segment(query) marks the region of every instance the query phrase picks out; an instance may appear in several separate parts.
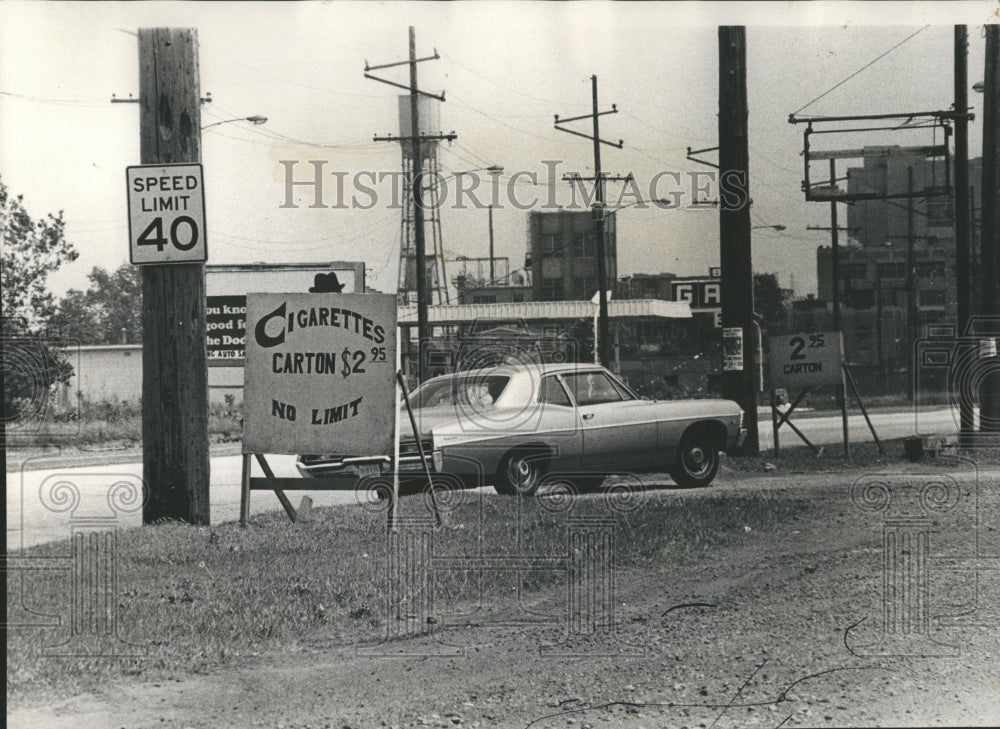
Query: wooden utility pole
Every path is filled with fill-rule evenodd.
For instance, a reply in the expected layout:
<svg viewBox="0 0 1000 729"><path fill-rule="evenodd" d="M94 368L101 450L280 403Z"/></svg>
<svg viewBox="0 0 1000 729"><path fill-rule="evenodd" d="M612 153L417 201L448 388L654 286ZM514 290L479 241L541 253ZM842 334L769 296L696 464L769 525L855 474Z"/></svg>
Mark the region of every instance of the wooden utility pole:
<svg viewBox="0 0 1000 729"><path fill-rule="evenodd" d="M831 226L831 260L832 294L832 310L833 330L841 331L839 279L840 275L839 264L839 234L837 200L831 200L830 204ZM832 157L829 161L830 173L830 188L835 190L837 185L836 174L836 160Z"/></svg>
<svg viewBox="0 0 1000 729"><path fill-rule="evenodd" d="M720 250L723 328L738 328L742 335L743 368L737 371L722 371L722 390L724 396L737 402L744 410L747 436L741 449L744 454L757 454L759 450L757 398L754 308L748 163L748 110L747 103L745 26L720 26L718 30L719 58L719 107L718 124L720 191ZM723 194L722 189L739 191L742 195Z"/></svg>
<svg viewBox="0 0 1000 729"><path fill-rule="evenodd" d="M491 203L488 207L489 239L489 276L490 286L495 285L494 246L493 213L493 206Z"/></svg>
<svg viewBox="0 0 1000 729"><path fill-rule="evenodd" d="M409 60L372 66L366 63L364 77L407 90L410 96L410 135L406 137L374 136L373 141L398 141L411 150L412 176L410 198L412 200L417 303L418 346L417 367L418 382L422 382L424 378L422 349L425 342L430 340L430 330L428 314L429 298L428 288L423 200L423 164L422 141L454 140L458 136L453 133L445 135L425 135L420 132L419 97L426 96L443 102L445 96L421 91L418 87L417 63L440 58L435 50L433 57L416 58L415 27L409 26ZM409 84L405 85L372 75L371 71L396 67L402 65L409 65Z"/></svg>
<svg viewBox="0 0 1000 729"><path fill-rule="evenodd" d="M571 181L593 179L595 186L595 201L593 207L595 241L597 257L598 301L598 313L597 344L596 349L600 363L606 367L611 367L610 331L609 326L606 233L605 222L608 214L605 205L605 182L609 180L618 181L630 179L630 176L607 176L602 171L600 147L603 143L620 149L624 146L622 139L616 143L600 139L599 117L603 115L617 113L617 107L613 104L611 110L600 112L598 108L598 89L597 78L594 74L591 78L592 84L592 114L563 119L555 115L555 129L590 139L593 141L595 174L593 178L580 177L575 175L563 178ZM574 130L564 128L559 125L588 118L592 119L592 134L588 135Z"/></svg>
<svg viewBox="0 0 1000 729"><path fill-rule="evenodd" d="M607 259L605 225L605 188L601 165L598 102L597 75L592 75L592 84L593 149L594 147L596 208L594 219L595 240L597 257L597 268L599 309L598 313L599 323L599 348L601 364L610 368L610 337L607 290Z"/></svg>
<svg viewBox="0 0 1000 729"><path fill-rule="evenodd" d="M205 526L210 523L209 488L208 403L204 264L198 263L144 265L142 269L143 375L142 403L143 472L147 493L142 515L144 525L168 518ZM148 28L138 30L141 164L200 163L200 87L196 29Z"/></svg>
<svg viewBox="0 0 1000 729"><path fill-rule="evenodd" d="M914 199L911 195L907 201L907 237L905 286L907 298L907 348L912 358L919 329L916 287L915 264ZM907 399L912 402L915 397L915 369L916 363L912 363L907 369ZM912 194L914 190L913 173L913 167L907 167L908 192Z"/></svg>
<svg viewBox="0 0 1000 729"><path fill-rule="evenodd" d="M415 33L415 27L409 26L409 78L412 163L412 190L414 234L418 329L418 348L417 369L418 381L423 383L423 349L430 338L426 261L426 249L423 207L422 184L423 161L421 146L421 133L419 123L419 99Z"/></svg>
<svg viewBox="0 0 1000 729"><path fill-rule="evenodd" d="M956 248L956 266L957 332L959 336L966 336L972 311L973 291L973 282L971 262L968 139L968 117L967 29L965 25L954 25L954 77L955 119L955 174L954 217ZM974 429L973 401L963 397L960 402L959 444L969 447Z"/></svg>
<svg viewBox="0 0 1000 729"><path fill-rule="evenodd" d="M839 233L837 201L831 198L830 204L831 226L831 267L832 289L832 313L833 329L838 332L842 331L842 325L840 309L840 275L839 252ZM842 431L844 454L846 458L850 456L849 431L846 392L842 377L841 382L835 386L835 399L842 416ZM836 166L836 160L832 157L829 161L831 192L837 189Z"/></svg>
<svg viewBox="0 0 1000 729"><path fill-rule="evenodd" d="M990 325L992 336L999 336L997 319L1000 314L1000 271L998 251L1000 247L1000 26L988 23L985 27L986 36L984 85L982 201L981 214L982 219L981 256L981 314ZM980 432L1000 431L1000 372L995 367L982 381L980 392Z"/></svg>

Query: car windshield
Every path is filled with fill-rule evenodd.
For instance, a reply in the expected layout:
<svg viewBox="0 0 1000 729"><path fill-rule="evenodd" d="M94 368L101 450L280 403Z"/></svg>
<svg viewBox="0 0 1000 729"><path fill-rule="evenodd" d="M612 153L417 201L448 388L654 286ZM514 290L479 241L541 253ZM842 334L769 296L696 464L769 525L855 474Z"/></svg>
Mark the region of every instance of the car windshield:
<svg viewBox="0 0 1000 729"><path fill-rule="evenodd" d="M472 405L478 408L492 406L504 391L510 379L508 375L477 375L460 373L451 377L426 383L414 391L410 396L411 407L419 408L444 407L458 405Z"/></svg>

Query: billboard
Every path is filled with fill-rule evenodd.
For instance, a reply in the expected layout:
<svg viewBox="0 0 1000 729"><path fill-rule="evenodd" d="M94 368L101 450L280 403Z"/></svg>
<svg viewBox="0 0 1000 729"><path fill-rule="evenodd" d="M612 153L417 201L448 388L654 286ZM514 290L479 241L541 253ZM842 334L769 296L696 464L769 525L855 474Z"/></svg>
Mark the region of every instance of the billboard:
<svg viewBox="0 0 1000 729"><path fill-rule="evenodd" d="M246 329L246 297L248 292L280 293L285 292L314 292L320 288L336 293L363 293L365 289L365 268L363 262L332 262L322 263L206 265L206 305L208 366L243 366Z"/></svg>
<svg viewBox="0 0 1000 729"><path fill-rule="evenodd" d="M392 452L395 427L396 295L387 294L285 293L254 293L248 295L246 363L244 373L244 453L385 455Z"/></svg>

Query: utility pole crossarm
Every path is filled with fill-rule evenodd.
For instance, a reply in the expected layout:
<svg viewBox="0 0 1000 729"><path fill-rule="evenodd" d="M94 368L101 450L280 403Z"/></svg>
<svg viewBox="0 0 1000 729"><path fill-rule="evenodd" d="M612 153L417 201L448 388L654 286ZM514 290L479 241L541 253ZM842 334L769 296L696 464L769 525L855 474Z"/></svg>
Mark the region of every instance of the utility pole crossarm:
<svg viewBox="0 0 1000 729"><path fill-rule="evenodd" d="M561 119L558 114L554 115L556 125L568 123L585 119L592 119L594 115L593 113L573 117ZM612 104L612 109L601 112L597 112L596 115L599 116L618 113L617 105Z"/></svg>
<svg viewBox="0 0 1000 729"><path fill-rule="evenodd" d="M403 66L408 66L412 63L418 63L433 60L439 60L440 58L435 49L433 55L421 58L376 65L372 66L365 62L365 72L366 74L371 71Z"/></svg>
<svg viewBox="0 0 1000 729"><path fill-rule="evenodd" d="M559 127L558 122L554 129L561 131L593 141L595 140L593 136L578 131ZM620 139L617 143L606 140L600 139L599 142L603 144L621 149L623 146L623 140Z"/></svg>
<svg viewBox="0 0 1000 729"><path fill-rule="evenodd" d="M400 136L390 135L380 136L376 135L372 137L374 142L401 142L406 141L410 142L417 141L454 141L457 137L457 132L452 132L447 134L430 135L426 134L421 134L417 136Z"/></svg>
<svg viewBox="0 0 1000 729"><path fill-rule="evenodd" d="M600 178L604 181L625 182L632 181L634 178L631 172L625 175L613 175L603 174ZM598 179L594 176L589 176L585 177L575 173L568 173L563 175L563 181L571 182L574 181L595 181Z"/></svg>
<svg viewBox="0 0 1000 729"><path fill-rule="evenodd" d="M410 91L410 86L374 76L366 72L363 77L374 80L399 88ZM439 94L435 94L417 89L416 94L435 99L441 101L445 101L445 97L444 93Z"/></svg>
<svg viewBox="0 0 1000 729"><path fill-rule="evenodd" d="M794 114L790 114L788 121L791 124L808 123L806 124L833 122L890 119L908 119L923 118L956 119L963 118L974 121L974 114L969 112L964 113L950 110L909 112L863 115L828 116L814 116L798 117Z"/></svg>

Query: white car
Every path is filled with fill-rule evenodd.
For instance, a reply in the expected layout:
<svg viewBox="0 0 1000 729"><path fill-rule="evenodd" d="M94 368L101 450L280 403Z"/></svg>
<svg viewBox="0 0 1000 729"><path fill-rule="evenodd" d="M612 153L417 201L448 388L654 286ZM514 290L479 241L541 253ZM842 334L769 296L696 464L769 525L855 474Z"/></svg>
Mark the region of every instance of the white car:
<svg viewBox="0 0 1000 729"><path fill-rule="evenodd" d="M735 402L721 399L658 401L642 399L608 370L598 365L570 363L506 366L460 372L430 379L409 395L426 461L421 463L417 441L404 408L400 413L401 442L399 470L403 482L427 484L425 465L435 478L473 488L491 482L500 494L532 495L547 477L562 475L569 481L599 480L610 474L668 472L679 486L709 486L718 471L721 453L736 449L744 439L743 411ZM297 467L306 477L354 470L360 476L391 470L391 456L353 458L347 455L301 456Z"/></svg>

